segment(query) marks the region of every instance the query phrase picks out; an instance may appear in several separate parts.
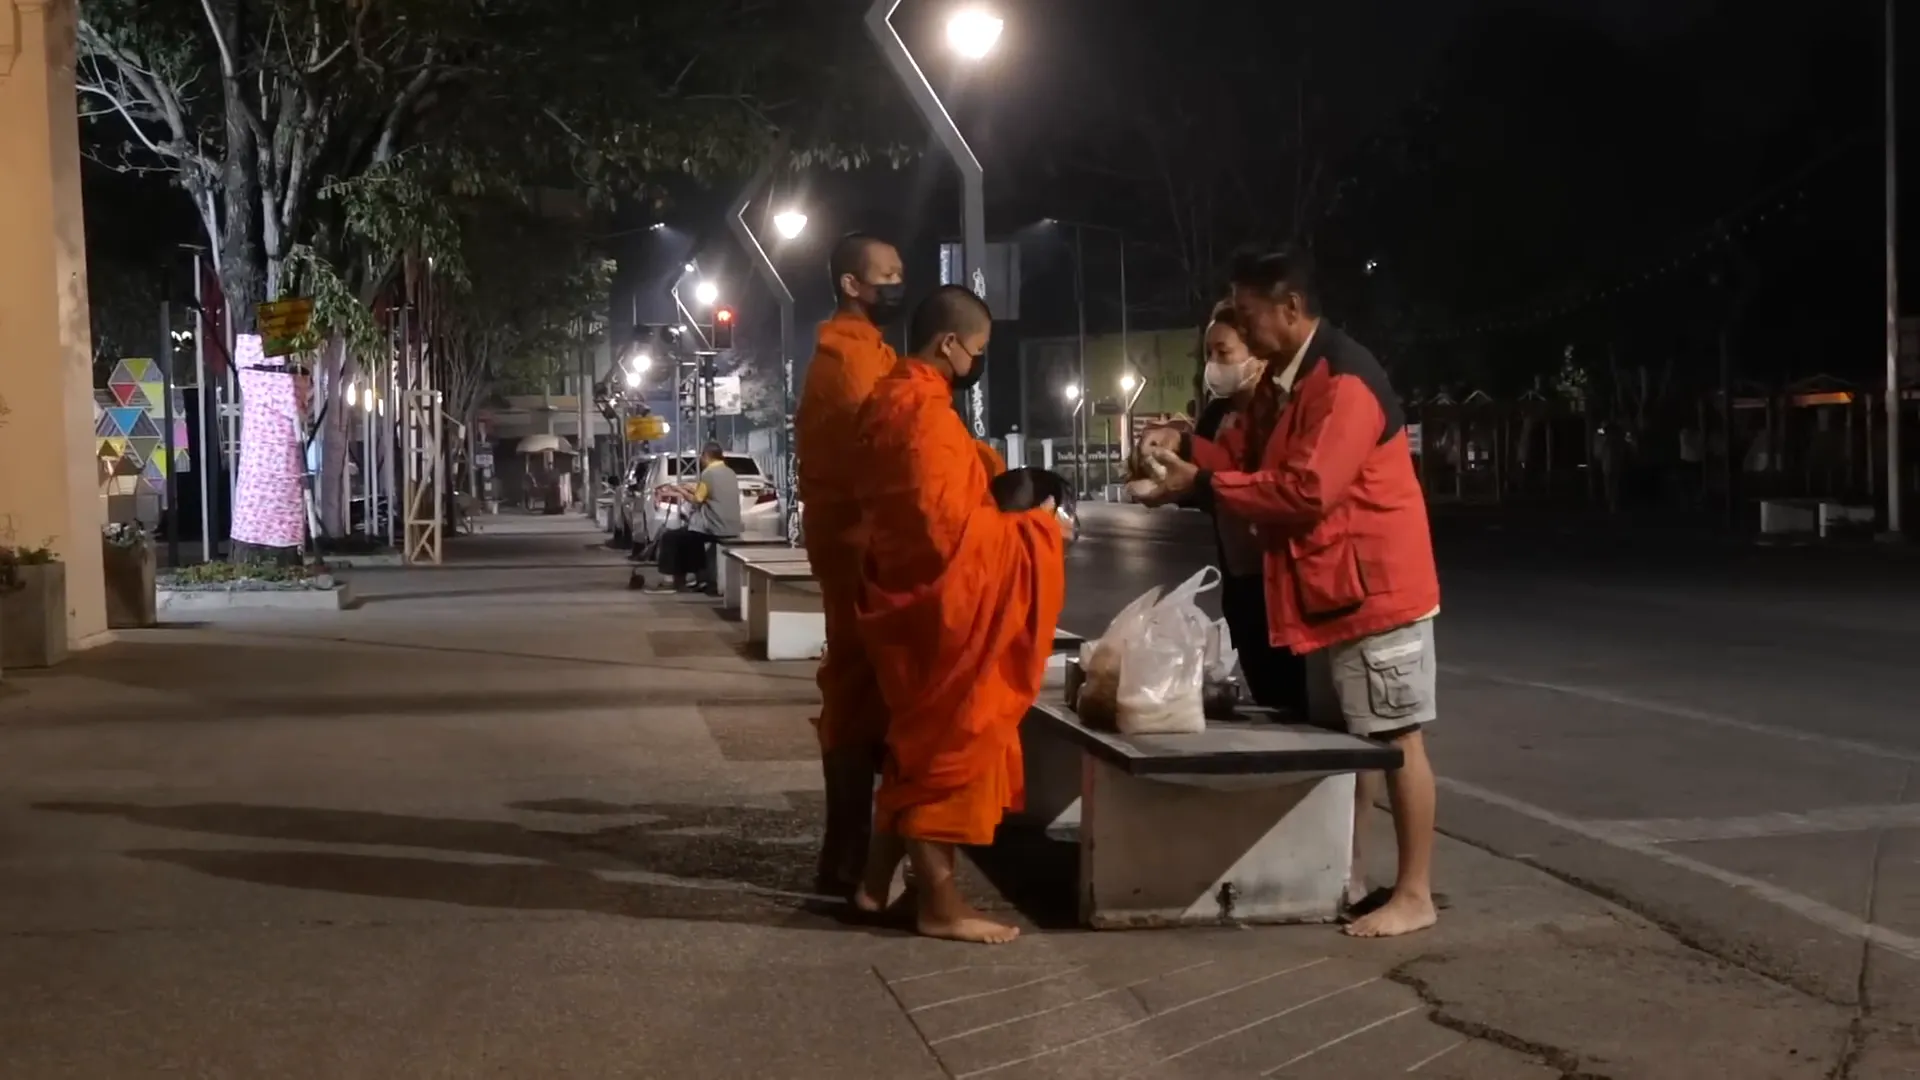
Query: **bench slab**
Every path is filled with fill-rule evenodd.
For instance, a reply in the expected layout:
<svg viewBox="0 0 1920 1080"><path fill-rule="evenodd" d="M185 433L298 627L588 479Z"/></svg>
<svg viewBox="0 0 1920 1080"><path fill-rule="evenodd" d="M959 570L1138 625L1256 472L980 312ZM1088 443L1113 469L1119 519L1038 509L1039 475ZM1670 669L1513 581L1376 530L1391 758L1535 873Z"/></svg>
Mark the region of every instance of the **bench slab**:
<svg viewBox="0 0 1920 1080"><path fill-rule="evenodd" d="M1403 758L1397 747L1305 724L1255 721L1210 721L1204 732L1187 735L1125 735L1088 728L1063 704L1041 702L1033 708L1054 724L1058 734L1131 775L1171 777L1236 776L1256 777L1277 774L1352 772L1399 768Z"/></svg>
<svg viewBox="0 0 1920 1080"><path fill-rule="evenodd" d="M1065 705L1042 701L1030 710L1021 728L1027 792L1024 820L1059 838L1079 841L1081 921L1097 929L1229 923L1327 921L1337 917L1350 866L1356 771L1398 767L1399 749L1359 737L1275 719L1209 723L1207 731L1192 735L1128 736L1088 729Z"/></svg>
<svg viewBox="0 0 1920 1080"><path fill-rule="evenodd" d="M738 613L743 622L747 617L749 578L749 567L797 564L810 567L805 550L790 548L764 548L730 551L722 558L719 573L723 612Z"/></svg>

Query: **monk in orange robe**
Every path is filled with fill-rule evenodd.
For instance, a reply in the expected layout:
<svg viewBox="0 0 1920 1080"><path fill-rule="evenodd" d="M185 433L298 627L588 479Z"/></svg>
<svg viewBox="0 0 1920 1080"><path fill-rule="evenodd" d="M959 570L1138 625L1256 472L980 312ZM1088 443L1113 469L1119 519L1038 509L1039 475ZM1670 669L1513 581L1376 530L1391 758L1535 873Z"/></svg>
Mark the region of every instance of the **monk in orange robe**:
<svg viewBox="0 0 1920 1080"><path fill-rule="evenodd" d="M910 862L918 930L927 936L987 943L1011 941L1019 930L987 919L965 902L955 883L956 845L989 845L1005 811L1021 806L1024 783L1018 727L1039 694L1064 598L1064 540L1052 502L1030 511L1002 512L991 497L988 474L1001 459L972 438L953 404L953 394L979 381L992 324L987 306L966 289L948 285L921 303L910 321L910 355L876 386L860 418L859 433L864 450L866 551L858 623L890 719L867 873L854 899L858 908L873 913L885 907L903 854Z"/></svg>
<svg viewBox="0 0 1920 1080"><path fill-rule="evenodd" d="M860 499L866 466L855 439L858 417L875 384L896 366L899 357L884 341L882 328L897 319L903 309L903 263L895 247L857 233L838 243L829 261L837 299L836 313L822 326L795 417L798 494L803 507L803 529L810 565L822 591L826 645L817 678L823 702L816 723L822 756L827 816L815 887L822 895L849 896L858 884L869 844L874 784L883 752L887 713L860 641L855 615L860 586Z"/></svg>

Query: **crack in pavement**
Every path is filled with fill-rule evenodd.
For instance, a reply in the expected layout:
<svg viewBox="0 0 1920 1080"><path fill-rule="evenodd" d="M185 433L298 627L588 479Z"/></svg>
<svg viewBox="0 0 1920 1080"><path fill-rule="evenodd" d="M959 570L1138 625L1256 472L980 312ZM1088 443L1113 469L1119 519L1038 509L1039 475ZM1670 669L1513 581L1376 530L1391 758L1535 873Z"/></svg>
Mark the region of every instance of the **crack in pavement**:
<svg viewBox="0 0 1920 1080"><path fill-rule="evenodd" d="M1413 965L1435 958L1441 954L1427 954L1408 960L1387 972L1385 978L1412 991L1429 1009L1428 1018L1433 1023L1470 1039L1491 1043L1532 1058L1560 1072L1559 1080L1615 1080L1615 1078L1583 1069L1578 1055L1562 1048L1532 1041L1486 1024L1461 1017L1449 1012L1450 1007L1428 983L1409 970Z"/></svg>

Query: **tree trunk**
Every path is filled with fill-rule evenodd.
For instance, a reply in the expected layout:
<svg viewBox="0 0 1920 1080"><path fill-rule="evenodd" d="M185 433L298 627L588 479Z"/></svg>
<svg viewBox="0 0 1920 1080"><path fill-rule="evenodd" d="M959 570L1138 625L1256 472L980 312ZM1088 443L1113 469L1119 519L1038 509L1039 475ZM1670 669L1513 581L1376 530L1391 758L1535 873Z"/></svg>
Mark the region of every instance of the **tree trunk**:
<svg viewBox="0 0 1920 1080"><path fill-rule="evenodd" d="M237 84L228 83L225 134L227 146L221 184L226 211L220 240L219 265L222 286L231 311L230 333L253 334L258 332L257 304L267 299L266 266L260 240L261 203L253 132L243 115L248 103L238 99L242 92Z"/></svg>
<svg viewBox="0 0 1920 1080"><path fill-rule="evenodd" d="M321 450L317 497L322 534L330 539L345 536L350 529L350 508L344 482L351 441L354 407L346 398L346 389L355 380L357 367L344 338L337 335L328 340L322 352L322 363L316 375L316 401L323 403L318 438Z"/></svg>

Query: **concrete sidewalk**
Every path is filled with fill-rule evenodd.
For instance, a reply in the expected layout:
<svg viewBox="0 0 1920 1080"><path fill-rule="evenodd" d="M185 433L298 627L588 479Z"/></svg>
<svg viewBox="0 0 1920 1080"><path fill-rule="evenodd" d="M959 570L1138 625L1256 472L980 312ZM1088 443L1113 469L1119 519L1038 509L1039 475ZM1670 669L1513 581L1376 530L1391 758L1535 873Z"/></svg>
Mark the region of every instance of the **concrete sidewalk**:
<svg viewBox="0 0 1920 1080"><path fill-rule="evenodd" d="M1454 901L1435 933L1389 943L1355 943L1325 927L1092 934L1065 926L1070 851L995 853L969 868L969 891L1032 928L1017 945L990 950L844 926L807 888L820 817L811 666L754 662L708 601L627 591L628 566L575 518L496 518L479 537L452 540L447 568L355 573L360 610L293 617L238 613L217 623L134 634L50 673L7 677L0 707L0 1077L399 1077L919 1078L1512 1077L1901 1077L1913 1072L1839 1072L1854 1035L1850 1013L1706 956L1631 915L1516 862L1444 842L1440 886Z"/></svg>

